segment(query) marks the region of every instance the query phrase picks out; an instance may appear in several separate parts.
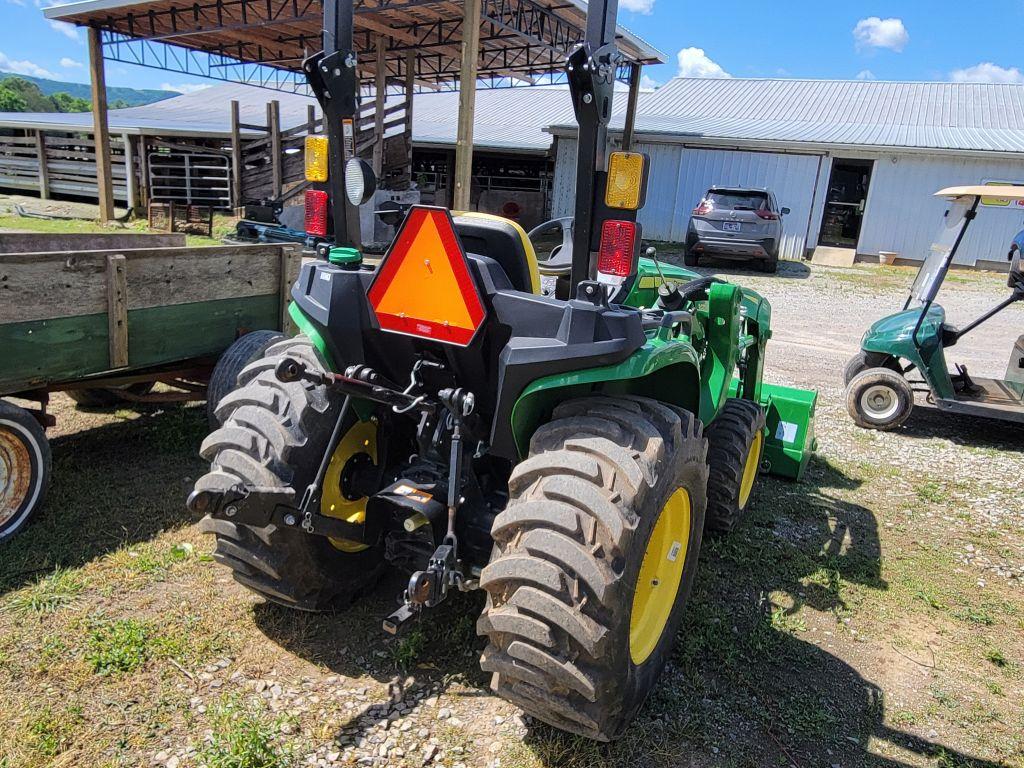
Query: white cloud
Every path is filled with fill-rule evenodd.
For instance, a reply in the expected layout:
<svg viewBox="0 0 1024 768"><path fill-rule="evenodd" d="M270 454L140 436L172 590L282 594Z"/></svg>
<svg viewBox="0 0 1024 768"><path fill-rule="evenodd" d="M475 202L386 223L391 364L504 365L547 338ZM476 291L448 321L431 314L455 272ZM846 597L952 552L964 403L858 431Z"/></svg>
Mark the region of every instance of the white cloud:
<svg viewBox="0 0 1024 768"><path fill-rule="evenodd" d="M623 9L645 15L650 15L653 11L656 0L621 0L620 4Z"/></svg>
<svg viewBox="0 0 1024 768"><path fill-rule="evenodd" d="M26 3L22 0L6 0L11 4L12 4L20 6L25 6Z"/></svg>
<svg viewBox="0 0 1024 768"><path fill-rule="evenodd" d="M76 68L81 68L84 66L83 63L68 57L62 57L59 62L60 66L67 69Z"/></svg>
<svg viewBox="0 0 1024 768"><path fill-rule="evenodd" d="M74 41L79 41L79 31L77 27L68 23L51 19L48 22L49 26L55 31Z"/></svg>
<svg viewBox="0 0 1024 768"><path fill-rule="evenodd" d="M678 51L679 76L684 77L711 78L728 78L732 77L720 65L708 57L702 48L690 47Z"/></svg>
<svg viewBox="0 0 1024 768"><path fill-rule="evenodd" d="M857 73L855 80L875 80L877 79L874 73L869 69L864 69Z"/></svg>
<svg viewBox="0 0 1024 768"><path fill-rule="evenodd" d="M641 76L640 89L643 91L651 91L655 90L661 86L661 83L648 75L645 74Z"/></svg>
<svg viewBox="0 0 1024 768"><path fill-rule="evenodd" d="M1024 74L1016 67L1004 68L990 62L984 62L968 68L954 70L951 74L951 79L955 82L1006 83L1024 83Z"/></svg>
<svg viewBox="0 0 1024 768"><path fill-rule="evenodd" d="M26 60L15 60L8 57L2 52L0 52L0 71L49 79L57 79L58 76L39 66L33 62Z"/></svg>
<svg viewBox="0 0 1024 768"><path fill-rule="evenodd" d="M883 19L874 16L858 21L853 31L853 35L858 49L877 48L885 48L897 52L903 51L909 41L910 37L902 20L898 18Z"/></svg>
<svg viewBox="0 0 1024 768"><path fill-rule="evenodd" d="M173 91L182 94L188 94L193 93L207 89L212 86L208 84L194 84L190 83L184 84L176 84L164 83L160 85L160 89L164 90Z"/></svg>

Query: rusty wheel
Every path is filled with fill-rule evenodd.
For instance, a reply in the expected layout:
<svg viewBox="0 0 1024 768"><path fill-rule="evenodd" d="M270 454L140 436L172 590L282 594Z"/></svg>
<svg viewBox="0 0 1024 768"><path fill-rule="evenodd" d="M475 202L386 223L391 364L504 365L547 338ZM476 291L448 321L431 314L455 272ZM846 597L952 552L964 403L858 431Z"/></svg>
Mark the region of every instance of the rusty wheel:
<svg viewBox="0 0 1024 768"><path fill-rule="evenodd" d="M48 484L51 466L51 455L44 431L35 419L25 410L6 402L0 401L0 540L6 539L24 526L35 511L41 506Z"/></svg>

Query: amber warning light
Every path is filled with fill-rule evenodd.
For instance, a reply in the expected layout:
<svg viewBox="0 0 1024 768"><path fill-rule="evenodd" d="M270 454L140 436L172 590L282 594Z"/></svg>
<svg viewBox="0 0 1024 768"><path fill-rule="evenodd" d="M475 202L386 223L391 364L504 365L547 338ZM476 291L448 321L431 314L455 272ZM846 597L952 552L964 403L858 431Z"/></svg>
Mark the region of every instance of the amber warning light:
<svg viewBox="0 0 1024 768"><path fill-rule="evenodd" d="M465 254L458 238L449 212L445 209L426 207L413 207L382 263L368 291L368 299L383 330L429 339L460 346L468 346L484 320L485 312L481 298L470 274Z"/></svg>

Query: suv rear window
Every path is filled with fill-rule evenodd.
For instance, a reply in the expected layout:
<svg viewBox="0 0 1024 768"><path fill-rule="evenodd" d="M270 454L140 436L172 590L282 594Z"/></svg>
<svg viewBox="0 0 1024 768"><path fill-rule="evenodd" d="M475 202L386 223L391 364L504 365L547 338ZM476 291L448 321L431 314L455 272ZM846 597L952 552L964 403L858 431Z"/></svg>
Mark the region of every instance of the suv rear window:
<svg viewBox="0 0 1024 768"><path fill-rule="evenodd" d="M753 211L769 208L769 204L767 194L760 192L720 191L709 191L705 199L713 204L715 210L744 210Z"/></svg>

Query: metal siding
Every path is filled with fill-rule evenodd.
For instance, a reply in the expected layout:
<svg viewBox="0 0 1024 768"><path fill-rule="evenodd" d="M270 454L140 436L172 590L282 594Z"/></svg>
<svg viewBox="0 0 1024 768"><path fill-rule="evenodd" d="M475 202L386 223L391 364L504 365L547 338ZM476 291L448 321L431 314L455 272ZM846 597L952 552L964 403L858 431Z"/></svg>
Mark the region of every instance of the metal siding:
<svg viewBox="0 0 1024 768"><path fill-rule="evenodd" d="M677 181L675 212L667 239L676 242L684 242L692 210L710 186L717 185L767 188L774 193L779 205L791 208L791 214L783 219L783 240L779 255L785 259L802 259L805 251L806 236L811 214L819 160L818 156L688 148L683 151Z"/></svg>
<svg viewBox="0 0 1024 768"><path fill-rule="evenodd" d="M1024 183L1024 161L994 161L931 157L899 157L895 164L890 155L877 160L871 182L869 198L858 248L858 253L875 255L881 250L894 251L907 258L922 259L927 256L948 205L945 200L933 196L936 191L949 186L978 184L987 180L1000 180ZM981 206L977 220L969 230L956 259L956 263L972 265L979 259L999 261L1005 259L1011 240L1024 226L1024 210Z"/></svg>
<svg viewBox="0 0 1024 768"><path fill-rule="evenodd" d="M557 142L556 159L552 192L552 216L556 218L574 216L576 162L578 150L578 142L574 139L560 137Z"/></svg>

